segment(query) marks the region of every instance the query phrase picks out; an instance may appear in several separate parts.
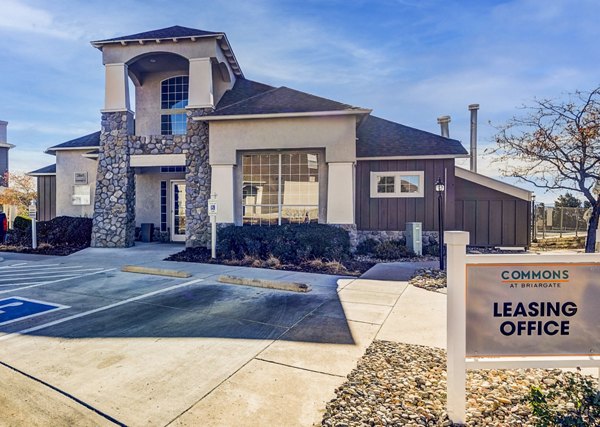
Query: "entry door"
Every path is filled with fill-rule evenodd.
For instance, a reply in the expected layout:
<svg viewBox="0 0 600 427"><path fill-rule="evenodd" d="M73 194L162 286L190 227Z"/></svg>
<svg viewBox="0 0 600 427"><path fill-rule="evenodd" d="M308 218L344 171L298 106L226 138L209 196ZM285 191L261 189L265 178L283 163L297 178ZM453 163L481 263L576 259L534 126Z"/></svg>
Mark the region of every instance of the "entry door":
<svg viewBox="0 0 600 427"><path fill-rule="evenodd" d="M171 241L185 241L186 219L185 213L186 211L186 188L185 181L171 181Z"/></svg>

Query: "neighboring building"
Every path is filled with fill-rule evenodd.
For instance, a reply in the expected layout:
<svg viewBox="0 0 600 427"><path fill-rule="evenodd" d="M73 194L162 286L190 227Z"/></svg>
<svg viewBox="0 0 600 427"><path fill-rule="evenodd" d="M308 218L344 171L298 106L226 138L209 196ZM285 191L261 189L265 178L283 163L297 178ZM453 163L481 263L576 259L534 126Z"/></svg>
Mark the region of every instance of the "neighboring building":
<svg viewBox="0 0 600 427"><path fill-rule="evenodd" d="M40 206L47 206L47 216L66 215L94 217L93 246L132 246L135 226L150 222L172 241L185 241L188 246L209 244L207 201L211 193L217 193L219 224L272 225L287 223L318 222L343 226L360 237L396 235L410 221L422 222L425 232L437 231L437 197L433 185L439 176L446 182L446 229L474 227L481 245L529 245L529 193L474 173L466 174L455 168L455 159L469 156L460 142L376 117L370 111L284 87L274 87L246 79L225 34L178 26L91 43L101 51L105 68L105 104L102 112L101 131L50 147L46 152L56 156L56 164L30 173L39 179ZM129 78L135 86L135 114L130 110ZM488 222L472 222L473 208L476 219L483 216L477 210L488 212ZM501 223L497 222L496 200L502 201ZM463 191L465 184L478 188L477 192Z"/></svg>
<svg viewBox="0 0 600 427"><path fill-rule="evenodd" d="M4 191L4 189L8 187L9 157L9 150L16 146L7 142L7 130L8 122L0 120L0 192ZM12 222L17 214L17 210L15 206L7 205L0 205L0 211L6 213L9 226L12 226Z"/></svg>

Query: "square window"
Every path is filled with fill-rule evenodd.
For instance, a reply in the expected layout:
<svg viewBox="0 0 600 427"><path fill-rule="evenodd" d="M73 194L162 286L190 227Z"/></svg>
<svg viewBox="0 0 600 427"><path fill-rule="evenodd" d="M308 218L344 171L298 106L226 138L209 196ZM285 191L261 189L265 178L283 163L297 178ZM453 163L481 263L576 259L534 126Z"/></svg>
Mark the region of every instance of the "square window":
<svg viewBox="0 0 600 427"><path fill-rule="evenodd" d="M395 176L379 176L377 180L377 193L383 194L388 193L394 193L395 191Z"/></svg>

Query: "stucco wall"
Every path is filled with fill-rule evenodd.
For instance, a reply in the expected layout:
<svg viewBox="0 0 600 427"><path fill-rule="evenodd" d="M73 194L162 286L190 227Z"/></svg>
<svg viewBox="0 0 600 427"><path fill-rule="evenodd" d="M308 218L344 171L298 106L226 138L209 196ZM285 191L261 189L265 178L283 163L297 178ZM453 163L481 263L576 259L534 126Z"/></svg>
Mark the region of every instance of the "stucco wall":
<svg viewBox="0 0 600 427"><path fill-rule="evenodd" d="M218 48L215 39L199 39L194 42L186 40L181 40L176 43L164 41L159 44L150 42L141 45L138 43L130 43L124 46L118 43L103 46L102 50L103 64L120 63L128 63L132 60L142 55L149 53L175 53L189 59L193 58L216 57Z"/></svg>
<svg viewBox="0 0 600 427"><path fill-rule="evenodd" d="M160 195L160 181L167 181L167 226L170 227L171 218L170 205L171 204L170 185L170 180L185 180L185 173L160 173L160 168L136 168L136 226L140 226L143 223L153 223L156 227L160 227L161 220L160 216L161 212Z"/></svg>
<svg viewBox="0 0 600 427"><path fill-rule="evenodd" d="M94 207L94 198L96 183L97 160L93 159L89 159L82 156L87 150L62 150L56 152L56 216L65 216L93 217ZM83 206L76 206L72 205L72 200L75 172L87 172L88 176L88 184L90 187L90 204Z"/></svg>
<svg viewBox="0 0 600 427"><path fill-rule="evenodd" d="M211 121L209 126L210 144L210 161L211 165L237 164L236 153L240 150L257 150L325 148L325 162L354 162L356 158L355 142L356 138L356 120L354 115L346 116L311 117L289 118Z"/></svg>

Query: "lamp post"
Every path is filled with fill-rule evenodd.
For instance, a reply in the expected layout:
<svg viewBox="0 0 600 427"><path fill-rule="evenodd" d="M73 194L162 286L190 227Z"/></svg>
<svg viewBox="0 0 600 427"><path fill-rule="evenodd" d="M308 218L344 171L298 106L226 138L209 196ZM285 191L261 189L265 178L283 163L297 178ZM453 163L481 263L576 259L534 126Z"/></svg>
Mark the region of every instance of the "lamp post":
<svg viewBox="0 0 600 427"><path fill-rule="evenodd" d="M435 184L435 189L438 194L438 213L439 235L438 241L439 243L439 258L440 270L445 270L444 255L444 239L443 235L444 231L444 221L443 202L443 198L445 190L445 185L441 178L438 178Z"/></svg>

